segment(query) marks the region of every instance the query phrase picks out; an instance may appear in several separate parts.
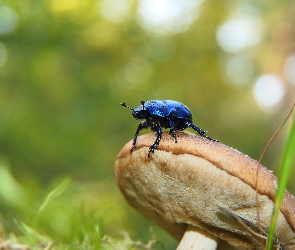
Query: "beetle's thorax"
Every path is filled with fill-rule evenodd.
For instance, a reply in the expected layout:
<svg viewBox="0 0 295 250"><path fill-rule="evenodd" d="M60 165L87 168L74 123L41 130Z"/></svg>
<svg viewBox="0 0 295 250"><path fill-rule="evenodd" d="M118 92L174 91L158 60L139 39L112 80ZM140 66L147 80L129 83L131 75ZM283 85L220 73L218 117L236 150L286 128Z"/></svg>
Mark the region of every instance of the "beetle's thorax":
<svg viewBox="0 0 295 250"><path fill-rule="evenodd" d="M133 110L132 115L134 118L139 119L145 119L149 116L149 112L147 108L146 108L141 105L141 106Z"/></svg>

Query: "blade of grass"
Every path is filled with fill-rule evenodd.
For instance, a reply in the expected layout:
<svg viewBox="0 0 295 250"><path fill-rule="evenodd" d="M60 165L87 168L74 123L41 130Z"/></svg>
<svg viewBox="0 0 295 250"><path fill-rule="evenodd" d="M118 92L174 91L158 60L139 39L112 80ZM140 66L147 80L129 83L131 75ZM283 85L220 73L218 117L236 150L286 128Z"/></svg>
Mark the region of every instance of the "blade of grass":
<svg viewBox="0 0 295 250"><path fill-rule="evenodd" d="M43 235L40 233L35 229L22 222L18 222L15 218L14 221L15 224L21 232L25 235L24 242L29 245L34 246L39 245L37 244L41 242L44 244L46 244L53 241L53 239L52 239L48 236Z"/></svg>
<svg viewBox="0 0 295 250"><path fill-rule="evenodd" d="M46 197L46 198L38 210L37 214L37 218L38 217L52 200L54 200L54 198L60 195L65 191L68 186L70 182L70 178L66 177L68 178L63 179L61 183L50 192Z"/></svg>
<svg viewBox="0 0 295 250"><path fill-rule="evenodd" d="M280 176L279 180L277 194L276 192L275 202L272 219L270 228L269 230L267 243L266 248L267 250L271 250L274 234L275 228L279 213L281 204L284 197L284 195L290 174L291 169L294 162L295 154L295 115L293 118L293 124L292 124L290 133L286 143L283 155L280 171Z"/></svg>

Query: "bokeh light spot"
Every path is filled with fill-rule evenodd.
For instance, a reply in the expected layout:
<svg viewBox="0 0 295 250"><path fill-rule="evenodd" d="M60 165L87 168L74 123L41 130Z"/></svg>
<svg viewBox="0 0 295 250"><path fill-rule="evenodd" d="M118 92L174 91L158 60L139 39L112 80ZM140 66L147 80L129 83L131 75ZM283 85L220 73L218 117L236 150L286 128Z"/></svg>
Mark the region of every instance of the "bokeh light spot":
<svg viewBox="0 0 295 250"><path fill-rule="evenodd" d="M236 19L230 19L220 26L216 34L218 43L220 47L224 50L228 52L237 52L244 48L249 47L255 45L260 41L261 37L262 29L262 25L260 19L254 18L240 18Z"/></svg>
<svg viewBox="0 0 295 250"><path fill-rule="evenodd" d="M4 44L0 42L0 67L2 67L5 63L7 60L7 52L6 48Z"/></svg>
<svg viewBox="0 0 295 250"><path fill-rule="evenodd" d="M18 16L16 12L12 9L6 6L0 6L0 34L6 34L12 31L16 28L18 20Z"/></svg>
<svg viewBox="0 0 295 250"><path fill-rule="evenodd" d="M258 104L263 108L269 108L267 109L273 108L280 103L280 102L283 98L285 93L285 88L283 80L278 76L276 75L271 74L267 74L267 75L262 76L257 79L254 86L253 91L254 96Z"/></svg>
<svg viewBox="0 0 295 250"><path fill-rule="evenodd" d="M115 45L118 41L118 31L116 25L107 21L101 22L97 21L99 22L94 22L86 28L83 35L85 47L89 49L101 50L102 49L109 48Z"/></svg>
<svg viewBox="0 0 295 250"><path fill-rule="evenodd" d="M65 12L73 10L78 8L80 4L80 0L62 0L64 1L56 0L47 0L47 5L50 11L55 12Z"/></svg>
<svg viewBox="0 0 295 250"><path fill-rule="evenodd" d="M130 10L131 5L130 1L126 0L122 0L118 1L114 0L103 0L100 7L100 12L102 16L106 19L117 23L122 21L127 17Z"/></svg>
<svg viewBox="0 0 295 250"><path fill-rule="evenodd" d="M198 12L197 9L204 0L188 0L184 1L176 0L140 0L139 5L138 12L140 20L142 26L152 31L160 34L175 33L183 32L188 29L190 25L197 17Z"/></svg>
<svg viewBox="0 0 295 250"><path fill-rule="evenodd" d="M249 83L253 75L254 71L253 67L254 67L252 62L249 58L242 56L234 56L229 58L228 58L224 64L224 60L223 59L222 63L224 67L224 72L226 80L234 85L243 85Z"/></svg>

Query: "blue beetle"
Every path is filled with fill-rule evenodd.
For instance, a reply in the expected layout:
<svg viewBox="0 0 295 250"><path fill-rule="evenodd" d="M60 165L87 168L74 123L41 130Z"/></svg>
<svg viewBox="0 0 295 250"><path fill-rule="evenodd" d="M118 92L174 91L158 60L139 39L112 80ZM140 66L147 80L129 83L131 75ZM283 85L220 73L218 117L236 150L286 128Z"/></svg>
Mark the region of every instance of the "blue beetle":
<svg viewBox="0 0 295 250"><path fill-rule="evenodd" d="M145 128L151 128L151 130L157 132L157 137L154 143L150 146L148 156L149 157L151 152L153 152L158 146L161 140L162 134L162 128L170 128L170 133L173 137L177 144L177 136L176 134L177 130L183 130L190 127L200 134L202 136L208 139L214 141L218 141L205 135L206 131L203 130L192 123L192 115L188 107L183 104L183 103L172 100L152 100L147 102L141 101L141 105L137 108L132 108L126 105L125 102L119 104L123 106L128 108L132 110L132 116L136 119L140 119L145 121L140 122L136 131L133 141L133 145L131 151L131 153L136 146L137 137L140 131Z"/></svg>

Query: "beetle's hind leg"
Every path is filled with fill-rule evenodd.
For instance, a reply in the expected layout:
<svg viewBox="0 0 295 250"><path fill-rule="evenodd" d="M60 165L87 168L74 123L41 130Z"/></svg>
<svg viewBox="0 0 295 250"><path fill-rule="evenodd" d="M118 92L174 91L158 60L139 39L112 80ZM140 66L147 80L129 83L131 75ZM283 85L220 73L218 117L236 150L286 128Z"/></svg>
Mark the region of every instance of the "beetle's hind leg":
<svg viewBox="0 0 295 250"><path fill-rule="evenodd" d="M208 131L203 130L195 125L191 123L187 122L186 121L187 126L191 127L193 129L201 135L201 136L213 141L217 141L218 143L218 140L213 139L205 135L206 131L207 133Z"/></svg>
<svg viewBox="0 0 295 250"><path fill-rule="evenodd" d="M138 135L139 133L142 129L147 128L149 127L149 123L148 125L147 121L143 121L139 123L138 127L134 136L133 143L133 145L131 149L131 154L134 149L135 149Z"/></svg>
<svg viewBox="0 0 295 250"><path fill-rule="evenodd" d="M161 128L158 124L154 126L153 125L152 130L157 132L157 137L155 141L149 148L148 158L149 156L150 158L150 154L151 152L154 153L154 151L158 146L161 140L162 136L162 130Z"/></svg>

